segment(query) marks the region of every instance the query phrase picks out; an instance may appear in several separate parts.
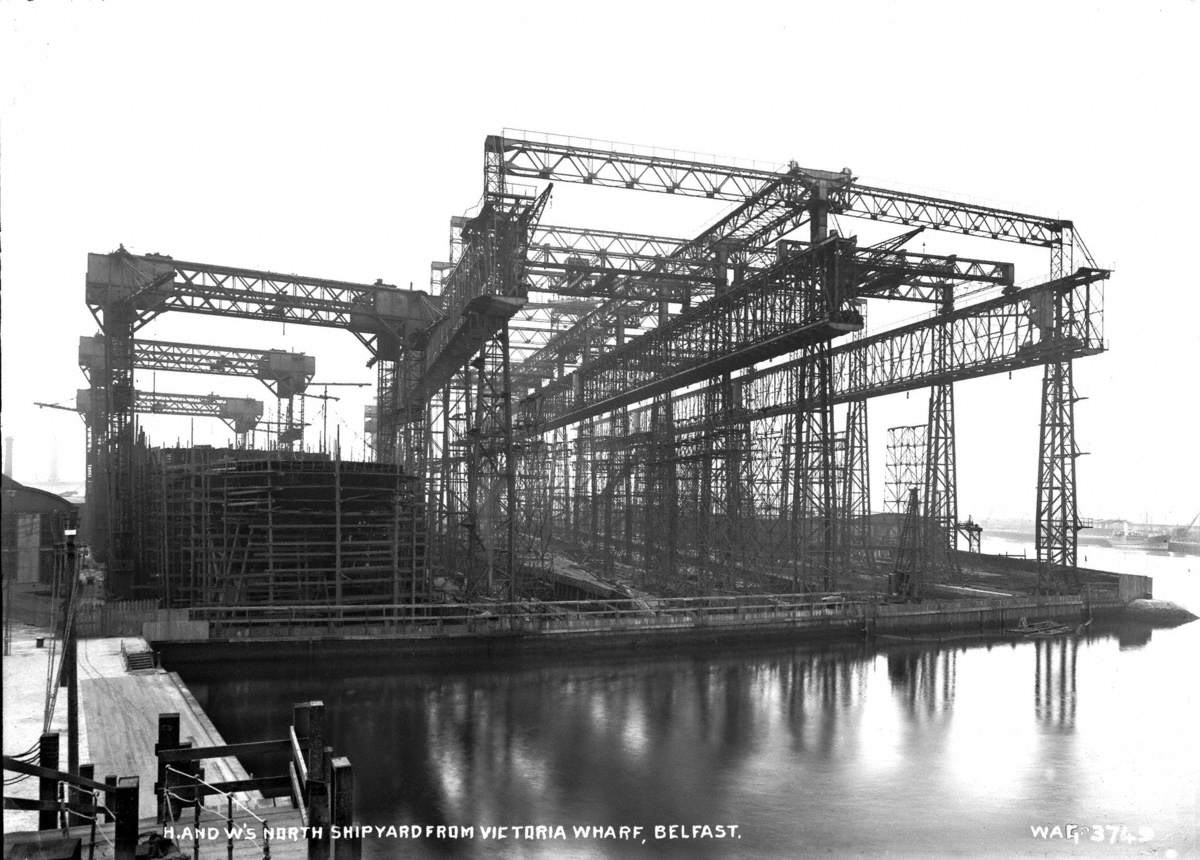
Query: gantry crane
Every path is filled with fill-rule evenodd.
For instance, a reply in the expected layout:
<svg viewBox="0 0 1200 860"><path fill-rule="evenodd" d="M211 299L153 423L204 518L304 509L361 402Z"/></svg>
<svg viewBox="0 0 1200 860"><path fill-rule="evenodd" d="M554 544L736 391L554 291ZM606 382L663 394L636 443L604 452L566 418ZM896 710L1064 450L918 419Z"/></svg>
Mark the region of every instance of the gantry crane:
<svg viewBox="0 0 1200 860"><path fill-rule="evenodd" d="M1070 221L865 185L848 170L746 167L664 153L545 137L492 135L484 143L484 195L477 213L451 219L449 258L431 266L432 299L426 294L188 263L120 252L89 257L88 302L102 323L105 341L105 439L114 474L123 475L124 415L132 400L133 330L163 309L347 327L371 349L379 374L373 428L379 458L398 457L427 478L430 535L441 541L444 568L463 575L469 591L501 585L517 597L521 559L544 553L551 531L566 528L611 558L641 551L644 576L734 590L748 576L779 577L785 561L805 589L833 588L851 517L868 517L866 402L874 396L922 388L929 390L922 505L950 550L958 527L952 384L960 380L1027 367L1044 366L1041 441L1037 486L1037 545L1046 589L1072 587L1077 529L1072 360L1103 351L1101 286L1111 273L1096 266ZM552 188L558 182L705 198L733 207L693 239L541 224ZM903 247L922 230L1021 244L1050 251L1049 279L1021 289L1007 261L913 252ZM864 333L864 302L919 301L932 311L925 320ZM841 231L842 219L876 221L902 231L870 247ZM851 403L845 429L836 427L834 406ZM118 515L111 533L123 536L129 524Z"/></svg>
<svg viewBox="0 0 1200 860"><path fill-rule="evenodd" d="M113 594L131 595L144 577L133 569L132 528L128 501L132 488L133 427L130 419L134 405L135 332L149 320L168 311L285 322L346 329L371 350L372 362L393 365L438 316L436 305L421 291L402 290L380 282L371 285L176 260L162 255L133 255L122 247L110 254L89 254L86 287L86 303L99 324L104 343L102 402L97 404L96 445L103 458L107 488L93 503L104 508L91 520L99 557L108 564L108 581Z"/></svg>
<svg viewBox="0 0 1200 860"><path fill-rule="evenodd" d="M223 421L236 435L235 447L246 448L245 437L256 428L263 414L263 402L250 398L225 397L214 394L202 395L178 393L134 391L134 411L141 414L155 414L191 417L212 417ZM77 389L74 406L40 402L34 404L40 407L76 412L87 422L98 406L95 389Z"/></svg>
<svg viewBox="0 0 1200 860"><path fill-rule="evenodd" d="M278 350L258 350L199 344L138 339L133 342L133 364L135 369L247 377L260 380L279 400L281 415L286 414L282 404L286 401L287 426L281 431L296 437L293 403L296 396L303 393L315 373L315 358L303 354ZM105 379L105 338L98 336L84 336L80 338L78 354L80 367L93 388L92 402L101 403ZM98 494L94 485L100 454L98 447L103 437L103 428L89 424L88 429L86 478L88 497L95 499ZM104 415L101 409L91 409L87 412L90 422L103 422ZM303 425L303 401L298 422Z"/></svg>
<svg viewBox="0 0 1200 860"><path fill-rule="evenodd" d="M556 470L519 463L574 442L576 501L581 483L610 499L614 482L643 483L644 533L675 552L681 472L698 487L699 541L709 540L708 517L726 546L702 546L700 567L730 566L742 511L762 502L760 489L745 486L750 426L784 410L789 436L772 466L795 474L775 479L775 507L806 520L820 548L804 560L831 585L841 508L865 509L865 477L853 505L838 488L838 445L863 447L845 455L866 476L865 400L892 391L930 388L924 506L951 547L957 527L952 383L958 380L1040 364L1046 368L1038 484L1038 548L1046 587L1068 587L1075 562L1076 517L1071 360L1103 351L1101 285L1110 273L1096 267L1070 221L865 185L847 170L757 169L545 137L495 135L486 139L484 201L477 217L453 219L449 260L431 266L431 285L442 293L444 316L408 369L402 418L421 437L447 565L476 579L481 564L515 590L519 518L515 485L517 475L554 475ZM693 240L539 225L549 188L517 188L510 180L583 184L700 197L733 203L734 208ZM1050 276L1043 284L1018 290L1009 263L908 252L901 247L922 229L1046 248L1050 253ZM835 345L831 341L852 330L863 299L921 301L934 309L930 319ZM831 217L900 225L907 231L871 248L829 231ZM836 432L832 406L853 400L860 432ZM686 408L693 408L707 442L688 435ZM582 515L581 504L561 497L559 518ZM554 494L532 485L520 502L531 505ZM645 567L661 566L645 536ZM987 286L1000 295L961 304ZM791 360L760 370L755 365L789 353ZM597 460L608 460L608 478L596 478ZM380 401L377 421L399 407ZM634 446L647 465L630 466ZM807 242L788 238L807 227ZM700 390L678 393L709 378Z"/></svg>

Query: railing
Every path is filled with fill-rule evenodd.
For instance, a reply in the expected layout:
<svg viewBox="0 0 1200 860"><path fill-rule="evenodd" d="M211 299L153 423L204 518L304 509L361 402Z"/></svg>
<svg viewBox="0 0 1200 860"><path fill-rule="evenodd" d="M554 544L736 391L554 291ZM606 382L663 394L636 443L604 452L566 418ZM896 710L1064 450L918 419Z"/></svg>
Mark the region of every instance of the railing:
<svg viewBox="0 0 1200 860"><path fill-rule="evenodd" d="M88 826L88 860L94 858L98 837L112 850L126 849L131 857L137 837L137 805L138 779L134 777L119 778L109 775L102 784L93 779L94 769L90 764L81 765L78 775L57 770L59 733L44 733L35 746L20 756L3 756L3 769L19 775L5 778L6 788L30 777L38 777L38 798L4 796L4 809L38 812L38 830L60 829L64 836L69 835L72 827ZM101 813L106 822L115 822L113 839L99 827Z"/></svg>
<svg viewBox="0 0 1200 860"><path fill-rule="evenodd" d="M182 807L193 807L194 825L199 828L205 808L204 797L215 795L224 798L226 813L224 817L228 851L231 858L235 837L250 839L266 859L270 856L270 828L265 819L235 797L236 792L259 791L266 797L288 796L310 840L328 840L331 826L348 829L353 823L352 769L348 759L334 755L325 744L325 713L322 701L295 703L286 738L195 748L188 742L180 742L179 714L169 713L159 714L159 741L155 748L159 777L154 789L159 798L158 819L162 824L176 820ZM288 757L287 774L211 783L205 781L200 761L266 753L286 753ZM263 842L255 840L252 830L234 825L234 803L259 824ZM353 840L347 841L350 856L356 856L360 846ZM199 841L193 843L194 856L199 857Z"/></svg>
<svg viewBox="0 0 1200 860"><path fill-rule="evenodd" d="M248 841L261 851L261 856L266 860L270 859L270 830L265 819L255 813L247 806L236 799L233 794L204 781L202 777L167 765L164 769L169 781L161 787L161 807L170 821L176 821L175 811L183 806L190 806L195 810L191 832L193 858L200 858L200 834L202 825L202 813L206 811L224 823L227 843L227 855L232 859L236 838ZM234 807L235 802L251 818L255 820L261 829L262 843L255 838L253 828L240 827L235 824ZM216 794L225 799L226 813L224 817L206 808L203 798ZM171 789L171 776L179 777L173 784L185 793L181 794Z"/></svg>

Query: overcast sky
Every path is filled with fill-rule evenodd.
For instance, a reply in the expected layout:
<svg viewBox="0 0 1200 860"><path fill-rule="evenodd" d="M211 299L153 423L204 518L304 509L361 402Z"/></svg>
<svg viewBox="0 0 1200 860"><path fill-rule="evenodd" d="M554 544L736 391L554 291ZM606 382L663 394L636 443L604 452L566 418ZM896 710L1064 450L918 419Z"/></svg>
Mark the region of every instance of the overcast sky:
<svg viewBox="0 0 1200 860"><path fill-rule="evenodd" d="M1077 362L1079 467L1080 514L1184 522L1200 511L1197 390L1200 308L1193 256L1197 233L1200 4L1186 0L1146 3L685 3L501 4L49 2L2 3L0 169L3 240L3 432L16 438L15 478L34 482L47 478L56 446L60 478L83 479L83 429L76 415L33 408L34 400L68 402L84 383L76 363L77 339L97 328L82 302L86 253L125 247L184 259L362 281L427 284L429 262L446 256L448 220L481 195L483 138L508 126L852 171L863 181L1073 219L1100 264L1117 270L1106 290L1107 354ZM1033 517L1041 372L957 385L960 512L978 517ZM373 381L365 350L346 332L176 314L151 322L141 336L257 348L284 347L316 355L319 380ZM576 202L579 189L558 189L545 221L692 235L721 212L707 201L647 203L645 195L590 189L596 206ZM926 398L918 393L871 401L874 507L882 501L885 427L923 421ZM252 380L140 373L137 387L259 397L267 393ZM329 414L353 450L361 446L362 410L371 389L342 389ZM1018 281L1038 280L1048 263L990 243L989 255L1018 262ZM150 437L170 444L193 433L188 419L147 418ZM223 443L229 431L196 421L195 441ZM319 404L310 400L308 419L320 423Z"/></svg>

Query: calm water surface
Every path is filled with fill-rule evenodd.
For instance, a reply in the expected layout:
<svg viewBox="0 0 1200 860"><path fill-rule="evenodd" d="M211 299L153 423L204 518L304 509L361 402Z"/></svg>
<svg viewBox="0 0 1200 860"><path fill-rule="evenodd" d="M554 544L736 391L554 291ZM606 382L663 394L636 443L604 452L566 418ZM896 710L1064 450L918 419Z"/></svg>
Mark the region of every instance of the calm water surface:
<svg viewBox="0 0 1200 860"><path fill-rule="evenodd" d="M1200 653L1200 623L1155 632L1136 625L1095 629L1082 639L802 647L768 646L728 653L706 651L587 663L528 658L499 664L435 664L404 672L384 659L330 667L283 664L253 668L225 681L185 671L192 689L228 741L282 736L294 701L321 697L329 707L334 747L354 763L359 822L376 824L520 825L738 825L739 839L720 841L489 840L367 843L366 856L504 856L585 857L650 855L794 857L812 853L934 856L952 853L1183 856L1200 852L1200 709L1195 666ZM1200 558L1085 548L1089 566L1154 575L1156 594L1200 613ZM1126 826L1137 843L1098 843L1086 832L1078 843L1032 836L1031 826L1069 824ZM1019 553L1022 545L996 540L985 551ZM251 761L251 770L279 772L280 764Z"/></svg>

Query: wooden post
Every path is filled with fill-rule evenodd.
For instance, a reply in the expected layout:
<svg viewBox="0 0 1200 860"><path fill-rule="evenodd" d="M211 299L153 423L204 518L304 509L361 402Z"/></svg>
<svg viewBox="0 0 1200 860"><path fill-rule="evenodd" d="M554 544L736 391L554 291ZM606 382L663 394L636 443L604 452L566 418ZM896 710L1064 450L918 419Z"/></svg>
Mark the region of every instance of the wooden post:
<svg viewBox="0 0 1200 860"><path fill-rule="evenodd" d="M333 756L332 747L326 746L321 749L321 757L315 770L310 771L310 777L313 781L308 810L308 825L311 832L319 833L319 836L308 838L308 860L327 860L331 855L330 829L331 821L331 760Z"/></svg>
<svg viewBox="0 0 1200 860"><path fill-rule="evenodd" d="M234 854L233 828L234 822L233 797L232 793L227 795L227 825L226 829L227 835L227 860L233 860Z"/></svg>
<svg viewBox="0 0 1200 860"><path fill-rule="evenodd" d="M79 754L78 675L77 642L75 634L75 621L72 614L68 612L69 618L64 635L63 671L65 675L64 684L66 688L67 709L68 773L77 776L80 762ZM73 573L68 570L66 574L72 578L69 593L73 594L76 582Z"/></svg>
<svg viewBox="0 0 1200 860"><path fill-rule="evenodd" d="M166 788L168 793L164 808L165 819L173 822L179 819L191 793L190 788L195 785L194 781L181 773L196 773L197 762L175 762L168 765L161 765L164 771L164 778L157 793L160 797L165 793L161 789ZM178 743L176 748L183 749L190 749L193 745L191 741Z"/></svg>
<svg viewBox="0 0 1200 860"><path fill-rule="evenodd" d="M354 809L353 775L349 759L343 756L337 756L330 759L331 813L332 825L341 828L348 828L353 825ZM334 856L340 860L356 860L361 857L361 840L356 838L335 840Z"/></svg>
<svg viewBox="0 0 1200 860"><path fill-rule="evenodd" d="M178 713L160 713L158 719L158 741L155 746L154 750L156 754L163 750L180 748L180 717ZM163 789L166 784L165 777L165 765L161 759L157 759L156 780L154 791L157 801L157 819L160 823L164 822L164 808L162 800Z"/></svg>
<svg viewBox="0 0 1200 860"><path fill-rule="evenodd" d="M307 807L308 822L311 827L327 827L330 822L329 774L327 764L328 758L324 744L325 728L325 717L323 701L308 702L309 710L309 727L307 753L308 780Z"/></svg>
<svg viewBox="0 0 1200 860"><path fill-rule="evenodd" d="M42 733L39 742L39 766L57 771L59 767L59 734L55 732ZM52 777L39 777L39 800L43 802L55 802L57 798L57 780ZM41 809L38 815L38 830L49 830L56 828L56 812L52 809Z"/></svg>
<svg viewBox="0 0 1200 860"><path fill-rule="evenodd" d="M91 791L72 785L69 791L69 799L72 804L84 804L90 802L92 797ZM94 764L84 764L79 766L79 776L90 780L94 779ZM71 813L69 820L72 826L85 826L88 820L80 814Z"/></svg>
<svg viewBox="0 0 1200 860"><path fill-rule="evenodd" d="M115 794L118 781L118 777L113 774L104 776L104 782L107 787L104 796L104 805L106 809L104 813L104 821L110 823L114 821L114 817L110 810L115 810Z"/></svg>
<svg viewBox="0 0 1200 860"><path fill-rule="evenodd" d="M138 824L139 818L138 805L140 782L137 776L119 778L116 786L114 811L116 815L114 834L115 860L134 860L138 836Z"/></svg>
<svg viewBox="0 0 1200 860"><path fill-rule="evenodd" d="M324 776L322 771L323 759L323 754L325 747L325 710L323 701L315 700L307 703L308 716L307 737L307 764L310 776L323 780Z"/></svg>

